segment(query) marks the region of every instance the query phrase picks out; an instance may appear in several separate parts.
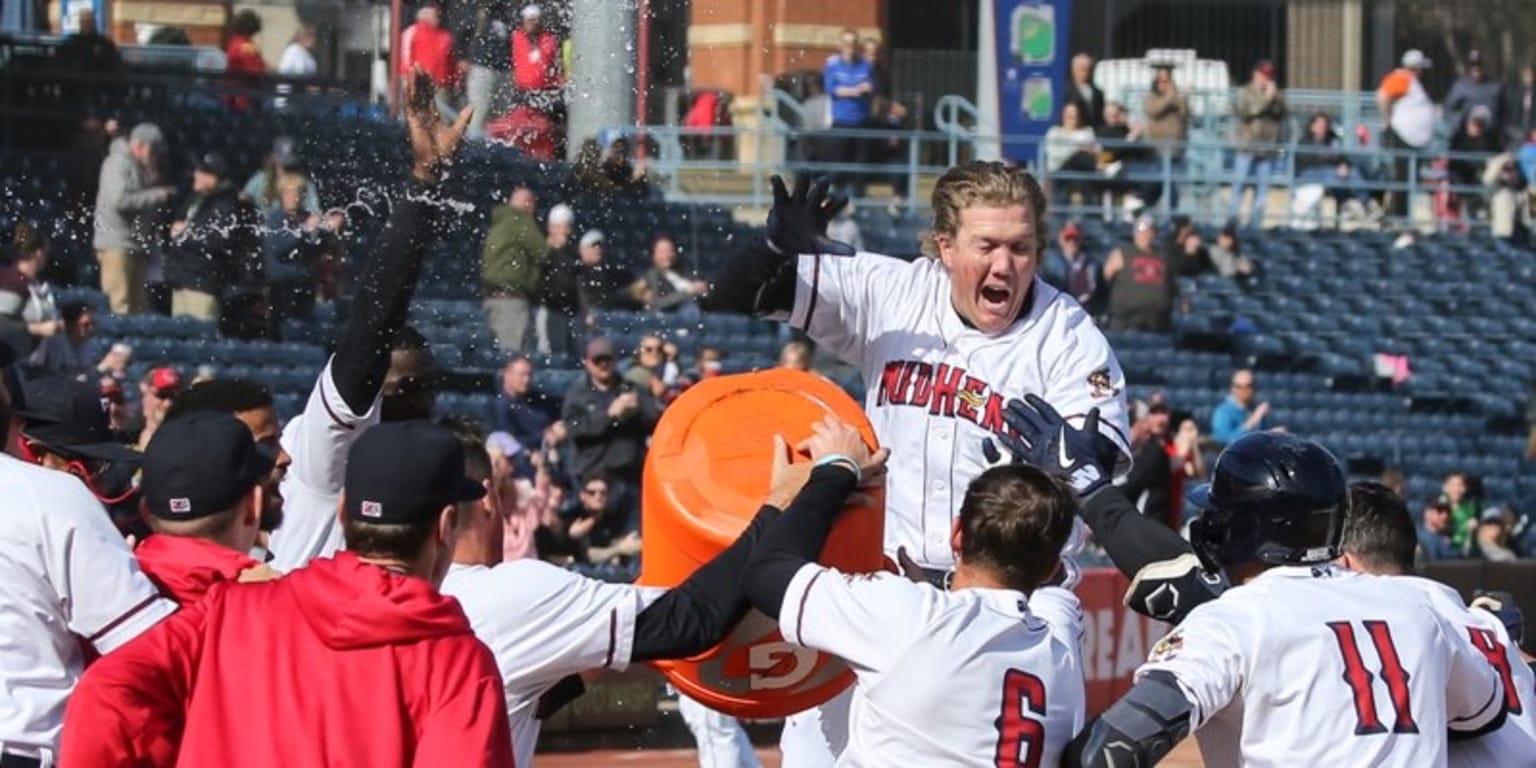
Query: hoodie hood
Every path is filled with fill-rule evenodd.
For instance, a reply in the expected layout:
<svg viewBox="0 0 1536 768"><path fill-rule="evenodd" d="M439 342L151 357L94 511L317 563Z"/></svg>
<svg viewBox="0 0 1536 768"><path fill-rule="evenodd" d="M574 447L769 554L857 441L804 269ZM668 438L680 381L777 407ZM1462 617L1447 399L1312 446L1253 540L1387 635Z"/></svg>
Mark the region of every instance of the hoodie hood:
<svg viewBox="0 0 1536 768"><path fill-rule="evenodd" d="M440 637L471 634L470 626L458 602L440 593L424 580L400 575L360 560L353 553L342 551L333 558L320 558L283 578L278 585L292 600L303 619L328 648L342 650L402 644Z"/></svg>
<svg viewBox="0 0 1536 768"><path fill-rule="evenodd" d="M146 538L134 551L141 568L161 590L183 605L201 599L213 584L223 581L234 581L239 579L242 572L251 568L258 568L263 565L246 554L206 540L155 533Z"/></svg>

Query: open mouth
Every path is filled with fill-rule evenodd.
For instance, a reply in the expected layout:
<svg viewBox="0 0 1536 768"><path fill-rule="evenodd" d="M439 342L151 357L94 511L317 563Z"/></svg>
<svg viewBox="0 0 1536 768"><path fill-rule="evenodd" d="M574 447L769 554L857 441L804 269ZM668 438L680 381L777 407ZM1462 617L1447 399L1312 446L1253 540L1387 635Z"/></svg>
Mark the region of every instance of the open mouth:
<svg viewBox="0 0 1536 768"><path fill-rule="evenodd" d="M1011 295L1011 291L1008 288L1000 286L983 286L981 293L981 297L983 306L991 309L999 310L1005 308Z"/></svg>

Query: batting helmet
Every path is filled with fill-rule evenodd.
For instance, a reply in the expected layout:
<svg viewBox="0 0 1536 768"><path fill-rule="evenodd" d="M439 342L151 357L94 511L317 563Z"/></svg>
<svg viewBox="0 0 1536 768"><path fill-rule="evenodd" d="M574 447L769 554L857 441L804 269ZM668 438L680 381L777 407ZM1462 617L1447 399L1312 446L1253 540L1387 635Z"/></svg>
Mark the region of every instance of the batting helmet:
<svg viewBox="0 0 1536 768"><path fill-rule="evenodd" d="M1336 458L1318 443L1289 434L1257 431L1243 436L1229 445L1216 459L1210 484L1193 488L1189 499L1203 511L1191 524L1190 536L1193 547L1207 569L1218 571L1225 567L1251 561L1280 565L1314 564L1336 559L1348 504L1348 489L1344 472Z"/></svg>

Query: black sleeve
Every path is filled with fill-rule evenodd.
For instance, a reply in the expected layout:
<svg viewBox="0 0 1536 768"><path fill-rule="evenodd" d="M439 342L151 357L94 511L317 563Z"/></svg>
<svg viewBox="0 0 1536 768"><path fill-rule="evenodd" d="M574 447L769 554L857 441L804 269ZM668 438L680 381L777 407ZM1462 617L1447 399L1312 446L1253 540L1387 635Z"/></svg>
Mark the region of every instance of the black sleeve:
<svg viewBox="0 0 1536 768"><path fill-rule="evenodd" d="M1223 576L1203 569L1191 545L1161 521L1141 515L1119 487L1109 486L1095 493L1081 504L1081 516L1118 570L1132 579L1125 596L1125 604L1133 610L1151 618L1178 623L1195 607L1219 596L1226 586Z"/></svg>
<svg viewBox="0 0 1536 768"><path fill-rule="evenodd" d="M741 619L750 607L742 592L742 574L763 533L781 513L771 506L764 506L734 543L693 573L689 578L645 608L636 616L632 657L636 661L685 658L696 655L716 645Z"/></svg>
<svg viewBox="0 0 1536 768"><path fill-rule="evenodd" d="M778 619L784 596L793 577L806 563L815 561L821 552L828 534L857 481L853 472L839 466L824 466L813 470L810 480L779 520L768 529L746 569L744 592L755 608L774 619Z"/></svg>
<svg viewBox="0 0 1536 768"><path fill-rule="evenodd" d="M1188 735L1192 706L1179 688L1175 677L1167 671L1155 670L1142 677L1127 693L1100 716L1091 722L1069 743L1060 763L1068 768L1111 768L1117 766L1154 766Z"/></svg>
<svg viewBox="0 0 1536 768"><path fill-rule="evenodd" d="M339 334L331 373L338 392L352 412L367 412L380 391L389 367L391 345L396 334L405 322L410 302L421 271L433 206L423 199L430 189L413 181L404 195L394 203L385 227L379 236L373 255L363 267L347 323Z"/></svg>
<svg viewBox="0 0 1536 768"><path fill-rule="evenodd" d="M764 237L751 239L744 248L717 273L708 291L698 302L705 311L732 312L755 315L765 315L777 312L789 312L793 307L796 278L796 256L779 254L770 247Z"/></svg>
<svg viewBox="0 0 1536 768"><path fill-rule="evenodd" d="M1166 453L1159 448L1154 455L1146 456L1137 455L1134 459L1131 468L1120 487L1123 495L1129 500L1135 500L1144 492L1160 483L1166 485L1171 473L1170 463Z"/></svg>

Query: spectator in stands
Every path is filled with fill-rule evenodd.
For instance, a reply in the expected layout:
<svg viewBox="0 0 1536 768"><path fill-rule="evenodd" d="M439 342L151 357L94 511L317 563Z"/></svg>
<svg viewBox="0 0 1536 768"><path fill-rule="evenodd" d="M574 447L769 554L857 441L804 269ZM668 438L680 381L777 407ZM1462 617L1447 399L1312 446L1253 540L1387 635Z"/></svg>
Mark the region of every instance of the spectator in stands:
<svg viewBox="0 0 1536 768"><path fill-rule="evenodd" d="M1520 66L1517 79L1509 84L1504 93L1501 109L1504 124L1505 148L1511 151L1518 150L1536 128L1536 64L1528 63ZM1534 178L1527 176L1528 181Z"/></svg>
<svg viewBox="0 0 1536 768"><path fill-rule="evenodd" d="M172 316L187 316L218 322L220 315L220 297L245 276L241 264L252 256L252 214L238 199L235 189L228 179L230 169L223 155L210 152L199 157L193 172L192 196L171 228L172 245L166 257L166 277L172 291Z"/></svg>
<svg viewBox="0 0 1536 768"><path fill-rule="evenodd" d="M833 216L827 227L827 237L849 245L857 251L863 251L865 247L860 226L855 216L856 210L855 204L851 200Z"/></svg>
<svg viewBox="0 0 1536 768"><path fill-rule="evenodd" d="M651 251L652 261L651 267L643 274L638 284L640 304L649 311L668 313L677 313L684 316L697 316L699 312L696 299L706 293L709 287L707 282L684 274L679 263L676 242L668 235L662 234L654 238Z"/></svg>
<svg viewBox="0 0 1536 768"><path fill-rule="evenodd" d="M1452 183L1459 186L1480 186L1488 156L1501 151L1501 137L1493 128L1494 115L1486 106L1477 103L1467 111L1465 121L1452 137L1449 146L1450 152L1484 156L1480 157L1460 157L1450 161L1449 170ZM1473 194L1457 194L1467 206L1466 215L1471 216L1482 209L1481 195Z"/></svg>
<svg viewBox="0 0 1536 768"><path fill-rule="evenodd" d="M1069 101L1062 106L1059 124L1048 129L1044 137L1044 156L1047 172L1053 177L1059 173L1078 175L1083 174L1093 174L1097 172L1097 146L1095 133L1083 120L1080 108L1076 103ZM1054 205L1069 205L1072 191L1079 191L1086 200L1092 185L1087 179L1063 179L1049 178Z"/></svg>
<svg viewBox="0 0 1536 768"><path fill-rule="evenodd" d="M1207 249L1209 262L1218 274L1227 278L1234 278L1243 284L1256 277L1258 272L1255 263L1242 253L1241 242L1234 225L1229 223L1218 232L1215 244Z"/></svg>
<svg viewBox="0 0 1536 768"><path fill-rule="evenodd" d="M648 165L645 160L632 157L632 144L625 136L614 139L604 152L601 166L601 172L607 183L607 187L615 193L643 197L649 195Z"/></svg>
<svg viewBox="0 0 1536 768"><path fill-rule="evenodd" d="M1510 514L1503 508L1494 506L1484 510L1478 519L1472 544L1472 554L1488 562L1513 562L1519 558L1511 547L1510 531L1512 522Z"/></svg>
<svg viewBox="0 0 1536 768"><path fill-rule="evenodd" d="M1421 554L1429 562L1457 559L1461 556L1461 552L1455 544L1451 535L1452 531L1451 507L1442 500L1436 500L1425 507L1422 512L1422 521L1418 530L1418 538Z"/></svg>
<svg viewBox="0 0 1536 768"><path fill-rule="evenodd" d="M524 349L529 329L531 303L540 289L548 245L534 217L535 197L529 188L520 185L511 193L507 204L492 209L490 226L483 245L482 282L485 312L500 349L507 352L519 352Z"/></svg>
<svg viewBox="0 0 1536 768"><path fill-rule="evenodd" d="M613 308L619 304L623 288L631 283L622 267L605 261L604 249L605 237L601 230L592 229L584 233L579 243L579 254L580 264L577 273L577 283L579 306L583 326L588 329L596 327L596 312L601 309Z"/></svg>
<svg viewBox="0 0 1536 768"><path fill-rule="evenodd" d="M73 12L76 17L76 31L64 37L55 54L59 66L67 71L78 73L114 73L121 65L121 58L117 47L110 37L101 34L92 8L88 6L74 6Z"/></svg>
<svg viewBox="0 0 1536 768"><path fill-rule="evenodd" d="M262 20L256 12L250 9L242 9L234 14L229 24L227 41L225 50L227 58L226 71L230 74L251 77L265 75L267 68L255 39L262 29Z"/></svg>
<svg viewBox="0 0 1536 768"><path fill-rule="evenodd" d="M1174 165L1174 174L1180 171L1185 150L1182 144L1187 141L1190 111L1187 94L1178 88L1172 76L1173 64L1165 62L1157 62L1153 64L1155 74L1150 92L1143 98L1143 112L1146 119L1142 136L1149 142L1159 146L1160 153L1170 158ZM1172 188L1170 207L1177 208L1177 185ZM1147 201L1148 206L1156 201Z"/></svg>
<svg viewBox="0 0 1536 768"><path fill-rule="evenodd" d="M802 341L789 341L782 347L778 362L779 367L802 371L811 371L812 352L808 344Z"/></svg>
<svg viewBox="0 0 1536 768"><path fill-rule="evenodd" d="M295 30L290 41L283 51L278 66L278 74L286 77L301 78L311 78L318 75L318 65L313 52L316 42L316 31L313 25L308 23L300 23Z"/></svg>
<svg viewBox="0 0 1536 768"><path fill-rule="evenodd" d="M858 56L859 39L855 30L849 28L843 30L839 38L839 52L828 58L823 69L823 88L831 100L831 126L834 130L863 128L871 116L871 100L876 86L872 64ZM821 159L832 162L855 163L862 162L861 149L863 145L860 139L833 136L829 141L829 156ZM843 183L858 184L850 179L844 178Z"/></svg>
<svg viewBox="0 0 1536 768"><path fill-rule="evenodd" d="M867 129L885 132L886 136L869 139L865 145L865 162L874 165L892 166L905 165L909 162L908 138L903 135L914 128L907 107L903 103L877 96L872 103L872 116ZM870 181L887 183L892 188L892 196L886 210L893 218L901 215L901 210L905 203L906 177L904 172L893 170L871 174Z"/></svg>
<svg viewBox="0 0 1536 768"><path fill-rule="evenodd" d="M100 266L100 288L108 297L113 314L131 314L145 311L148 305L145 290L145 269L152 243L143 241L139 225L141 219L155 219L157 210L167 205L176 189L166 185L156 185L155 156L162 148L163 134L155 124L141 123L133 128L127 137L114 140L101 167L99 187L95 210L93 243Z"/></svg>
<svg viewBox="0 0 1536 768"><path fill-rule="evenodd" d="M548 93L559 87L561 79L560 43L552 32L542 27L540 6L530 3L521 10L521 26L512 33L511 53L514 83L525 98L532 97L532 105L546 111L552 106L553 94Z"/></svg>
<svg viewBox="0 0 1536 768"><path fill-rule="evenodd" d="M573 184L580 189L600 196L617 192L616 188L609 180L603 168L604 156L602 147L595 138L588 138L581 143L571 168L571 179Z"/></svg>
<svg viewBox="0 0 1536 768"><path fill-rule="evenodd" d="M414 68L420 66L431 78L435 86L435 104L445 120L451 121L457 118L459 111L455 106L455 95L459 87L459 68L453 57L454 42L452 34L441 26L439 4L430 0L417 10L414 23L405 29L400 38L401 51L399 76L402 84L410 77Z"/></svg>
<svg viewBox="0 0 1536 768"><path fill-rule="evenodd" d="M723 354L718 348L711 346L705 346L700 348L695 360L696 368L694 374L696 379L701 380L716 377L723 373Z"/></svg>
<svg viewBox="0 0 1536 768"><path fill-rule="evenodd" d="M1417 49L1411 49L1402 56L1401 67L1385 76L1376 93L1377 104L1387 123L1382 133L1382 148L1399 153L1391 159L1391 181L1401 184L1409 183L1410 169L1415 167L1410 160L1413 155L1428 148L1435 131L1435 106L1421 82L1420 75L1432 65L1430 59ZM1411 210L1407 191L1388 192L1388 211L1395 217L1406 217Z"/></svg>
<svg viewBox="0 0 1536 768"><path fill-rule="evenodd" d="M336 233L340 226L341 213L333 213L323 217L303 209L303 202L308 192L308 178L298 173L283 173L277 179L279 209L266 211L262 239L263 263L273 324L279 328L285 319L312 319L316 298L316 269L324 255L339 248Z"/></svg>
<svg viewBox="0 0 1536 768"><path fill-rule="evenodd" d="M1069 222L1061 230L1057 238L1064 270L1059 281L1061 287L1092 315L1097 317L1103 310L1105 282L1102 273L1102 265L1087 252L1082 243L1081 231L1075 222Z"/></svg>
<svg viewBox="0 0 1536 768"><path fill-rule="evenodd" d="M1251 176L1255 178L1254 193L1248 227L1256 229L1262 226L1264 213L1268 200L1271 175L1274 169L1281 126L1287 114L1284 96L1275 80L1276 68L1270 60L1261 60L1255 66L1249 83L1237 90L1233 99L1233 112L1237 119L1236 142L1239 148L1234 156L1233 181L1229 205L1229 219L1240 220L1244 192Z"/></svg>
<svg viewBox="0 0 1536 768"><path fill-rule="evenodd" d="M892 84L889 67L885 64L881 43L876 37L864 37L861 43L861 51L863 60L869 63L873 85L873 96L888 101L893 101Z"/></svg>
<svg viewBox="0 0 1536 768"><path fill-rule="evenodd" d="M1143 515L1160 520L1170 520L1172 516L1170 498L1173 476L1172 465L1167 446L1170 415L1166 402L1160 401L1152 403L1136 401L1131 408L1136 420L1132 423L1130 436L1132 467L1121 483L1121 489Z"/></svg>
<svg viewBox="0 0 1536 768"><path fill-rule="evenodd" d="M1062 110L1071 105L1077 106L1081 123L1092 129L1097 129L1104 125L1106 106L1104 94L1093 82L1094 59L1089 53L1079 53L1074 55L1070 63L1070 79L1064 90Z"/></svg>
<svg viewBox="0 0 1536 768"><path fill-rule="evenodd" d="M502 369L500 390L494 403L492 425L495 431L509 434L524 451L539 451L543 448L546 434L554 420L552 404L544 394L535 390L533 384L534 365L526 356L518 355L511 358Z"/></svg>
<svg viewBox="0 0 1536 768"><path fill-rule="evenodd" d="M616 504L607 476L601 472L591 472L583 475L579 494L562 513L566 525L565 532L578 562L601 564L637 556L640 552L640 538L636 529L626 524L625 514Z"/></svg>
<svg viewBox="0 0 1536 768"><path fill-rule="evenodd" d="M63 337L65 326L50 285L42 279L42 271L47 263L47 242L37 230L28 223L20 222L15 225L10 251L12 263L8 265L0 264L0 332L17 340L11 345L20 356L29 355L34 364L49 353L41 347L65 344Z"/></svg>
<svg viewBox="0 0 1536 768"><path fill-rule="evenodd" d="M486 123L504 114L510 106L510 76L512 68L510 11L513 7L512 0L478 0L472 4L473 14L468 28L456 28L457 38L463 46L466 100L475 109L466 136L480 140L486 136Z"/></svg>
<svg viewBox="0 0 1536 768"><path fill-rule="evenodd" d="M1134 225L1132 243L1118 247L1109 254L1103 269L1104 279L1108 286L1108 310L1111 328L1115 330L1166 332L1171 326L1172 314L1178 295L1177 270L1168 253L1155 246L1156 228L1150 216L1141 216Z"/></svg>
<svg viewBox="0 0 1536 768"><path fill-rule="evenodd" d="M1487 76L1481 51L1473 48L1466 56L1464 73L1453 84L1444 101L1442 110L1448 132L1453 134L1465 123L1474 107L1484 107L1488 112L1487 130L1502 143L1503 126L1501 120L1502 94L1503 88L1501 83Z"/></svg>
<svg viewBox="0 0 1536 768"><path fill-rule="evenodd" d="M1439 501L1450 508L1452 516L1451 538L1459 550L1466 551L1470 545L1472 534L1476 531L1481 510L1481 505L1475 494L1471 492L1471 484L1466 473L1460 472L1453 472L1446 475L1442 484L1442 491Z"/></svg>
<svg viewBox="0 0 1536 768"><path fill-rule="evenodd" d="M675 361L666 355L666 341L657 333L650 333L642 337L634 353L634 359L623 374L623 379L648 392L659 401L668 402L670 389L675 385L681 372Z"/></svg>
<svg viewBox="0 0 1536 768"><path fill-rule="evenodd" d="M1096 129L1095 133L1102 146L1101 154L1106 161L1104 168L1105 175L1114 180L1130 173L1147 173L1155 170L1155 156L1145 146L1139 145L1142 137L1140 128L1130 125L1128 109L1119 102L1110 101L1104 105L1104 124ZM1149 182L1134 182L1112 181L1105 186L1112 193L1125 194L1124 205L1126 212L1133 215L1151 201L1156 201L1161 193L1160 185Z"/></svg>
<svg viewBox="0 0 1536 768"><path fill-rule="evenodd" d="M545 257L538 296L538 306L535 312L535 326L539 353L574 357L579 349L578 317L581 311L579 284L581 262L576 241L572 237L574 218L574 211L566 204L556 204L548 212L546 242L548 249Z"/></svg>
<svg viewBox="0 0 1536 768"><path fill-rule="evenodd" d="M146 447L181 391L181 376L175 368L162 365L147 370L138 381L138 405L129 422L127 430L141 451Z"/></svg>
<svg viewBox="0 0 1536 768"><path fill-rule="evenodd" d="M1381 215L1380 207L1365 188L1361 174L1340 148L1340 139L1329 114L1317 111L1310 119L1305 133L1298 142L1299 150L1294 158L1297 188L1295 195L1298 200L1315 197L1319 203L1322 195L1302 191L1309 185L1318 185L1322 193L1333 197L1340 212L1348 219ZM1315 204L1309 202L1293 208L1293 214L1302 220L1311 220Z"/></svg>
<svg viewBox="0 0 1536 768"><path fill-rule="evenodd" d="M72 301L59 308L61 332L50 337L36 349L30 361L37 368L52 373L73 378L92 373L99 359L96 346L93 341L96 329L94 314L88 305Z"/></svg>
<svg viewBox="0 0 1536 768"><path fill-rule="evenodd" d="M1198 483L1206 478L1206 468L1200 446L1201 437L1198 423L1190 415L1182 414L1169 420L1178 424L1175 437L1167 444L1172 475L1170 490L1170 526L1176 530L1182 528L1185 493L1185 488L1191 483Z"/></svg>
<svg viewBox="0 0 1536 768"><path fill-rule="evenodd" d="M600 470L607 475L615 503L628 515L636 514L638 509L637 491L644 462L647 442L660 414L660 406L652 395L619 376L613 347L607 339L599 337L587 342L583 364L587 375L566 393L563 401L562 415L574 453L572 473L581 477Z"/></svg>
<svg viewBox="0 0 1536 768"><path fill-rule="evenodd" d="M298 154L295 140L289 136L278 136L274 141L272 150L265 159L262 167L249 178L240 192L241 199L256 207L263 214L282 209L282 196L279 189L278 180L284 174L304 174L304 194L301 201L301 211L318 215L322 211L316 182L308 177L302 160Z"/></svg>
<svg viewBox="0 0 1536 768"><path fill-rule="evenodd" d="M1213 440L1225 446L1247 432L1271 429L1272 425L1270 417L1271 408L1267 400L1255 403L1256 383L1254 373L1247 369L1239 369L1233 373L1228 396L1212 410L1210 434Z"/></svg>
<svg viewBox="0 0 1536 768"><path fill-rule="evenodd" d="M1210 257L1198 228L1190 218L1181 215L1174 218L1174 230L1167 245L1170 262L1174 263L1179 277L1194 277L1214 271ZM1236 226L1230 221L1228 226Z"/></svg>

